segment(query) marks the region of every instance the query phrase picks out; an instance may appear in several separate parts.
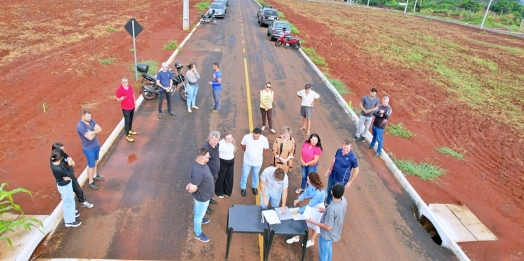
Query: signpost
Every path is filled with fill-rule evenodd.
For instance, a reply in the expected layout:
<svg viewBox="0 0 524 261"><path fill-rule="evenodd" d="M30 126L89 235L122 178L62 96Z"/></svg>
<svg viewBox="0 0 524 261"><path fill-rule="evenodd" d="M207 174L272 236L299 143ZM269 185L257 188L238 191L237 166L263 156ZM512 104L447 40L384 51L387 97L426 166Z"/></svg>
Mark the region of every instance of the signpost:
<svg viewBox="0 0 524 261"><path fill-rule="evenodd" d="M183 30L188 30L189 28L189 0L183 0Z"/></svg>
<svg viewBox="0 0 524 261"><path fill-rule="evenodd" d="M135 79L137 82L138 78L138 72L136 66L137 66L136 47L136 42L135 40L138 35L142 32L143 28L138 22L135 18L131 18L126 24L124 27L129 34L133 37L133 43L134 61Z"/></svg>

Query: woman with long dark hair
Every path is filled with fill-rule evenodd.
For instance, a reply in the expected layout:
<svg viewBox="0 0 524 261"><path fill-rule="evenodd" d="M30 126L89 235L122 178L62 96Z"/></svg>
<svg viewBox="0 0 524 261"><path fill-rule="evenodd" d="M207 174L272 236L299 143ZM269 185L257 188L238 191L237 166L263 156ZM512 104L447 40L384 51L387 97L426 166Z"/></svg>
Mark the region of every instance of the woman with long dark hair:
<svg viewBox="0 0 524 261"><path fill-rule="evenodd" d="M321 181L320 176L317 172L310 172L307 177L307 182L309 185L303 193L294 202L295 206L309 197L309 203L301 207L298 212L307 218L319 222L322 214L319 210L324 209L324 201L326 197L326 192L324 188L323 182ZM315 239L317 235L320 231L319 227L308 222L306 223L309 228L309 235L311 235L306 245L308 247L314 245ZM295 236L285 241L289 244L299 241L299 236Z"/></svg>
<svg viewBox="0 0 524 261"><path fill-rule="evenodd" d="M82 207L91 208L95 205L87 201L86 200L84 196L83 191L77 180L76 176L74 174L74 167L75 163L73 159L66 153L65 152L64 146L63 144L59 142L55 142L52 146L52 150L59 149L60 149L64 152L64 156L62 160L65 164L64 164L68 169L71 174L72 188L77 197L78 201Z"/></svg>
<svg viewBox="0 0 524 261"><path fill-rule="evenodd" d="M219 150L220 168L216 182L215 187L215 194L221 198L227 197L231 196L233 188L234 178L234 154L237 148L236 143L230 131L224 129L223 139L219 141Z"/></svg>
<svg viewBox="0 0 524 261"><path fill-rule="evenodd" d="M302 178L301 187L296 190L296 194L302 193L305 189L307 182L307 177L309 173L316 171L318 167L318 163L319 159L322 154L322 147L320 138L318 134L312 133L309 138L303 145L300 152L301 156L301 164Z"/></svg>
<svg viewBox="0 0 524 261"><path fill-rule="evenodd" d="M75 219L80 215L76 212L75 207L74 196L72 187L71 176L72 175L67 165L63 161L65 154L62 149L54 149L51 155L50 164L51 170L56 181L58 190L61 196L63 203L63 216L66 227L77 227L81 225L81 222Z"/></svg>

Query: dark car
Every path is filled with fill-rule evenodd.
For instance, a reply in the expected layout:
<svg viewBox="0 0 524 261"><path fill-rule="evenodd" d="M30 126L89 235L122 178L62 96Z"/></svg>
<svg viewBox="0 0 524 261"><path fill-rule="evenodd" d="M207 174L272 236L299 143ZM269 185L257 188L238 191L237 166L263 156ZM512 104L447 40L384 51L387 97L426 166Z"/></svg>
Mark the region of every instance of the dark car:
<svg viewBox="0 0 524 261"><path fill-rule="evenodd" d="M289 22L285 21L274 21L273 23L268 26L268 30L267 34L270 38L270 40L273 40L277 38L282 34L283 30L283 28L286 28L286 33L287 35L291 35L291 30Z"/></svg>
<svg viewBox="0 0 524 261"><path fill-rule="evenodd" d="M273 8L266 8L262 7L257 14L258 18L258 22L260 26L266 25L268 26L274 21L279 19L277 10Z"/></svg>

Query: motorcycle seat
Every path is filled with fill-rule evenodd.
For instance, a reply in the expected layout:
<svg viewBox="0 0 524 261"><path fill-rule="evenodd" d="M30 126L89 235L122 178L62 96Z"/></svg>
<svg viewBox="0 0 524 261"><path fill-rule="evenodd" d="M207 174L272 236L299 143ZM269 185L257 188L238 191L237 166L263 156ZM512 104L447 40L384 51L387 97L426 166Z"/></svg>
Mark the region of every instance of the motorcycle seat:
<svg viewBox="0 0 524 261"><path fill-rule="evenodd" d="M148 80L150 81L154 81L152 82L156 81L156 77L152 75L144 73L141 75Z"/></svg>

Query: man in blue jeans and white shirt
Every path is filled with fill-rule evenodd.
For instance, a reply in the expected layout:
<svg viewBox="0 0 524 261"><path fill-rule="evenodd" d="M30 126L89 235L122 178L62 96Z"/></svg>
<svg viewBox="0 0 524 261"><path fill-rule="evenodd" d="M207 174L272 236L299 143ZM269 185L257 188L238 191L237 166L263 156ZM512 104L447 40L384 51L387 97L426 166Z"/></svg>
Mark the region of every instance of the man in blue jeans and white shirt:
<svg viewBox="0 0 524 261"><path fill-rule="evenodd" d="M357 158L351 150L352 148L352 143L350 139L345 139L342 148L338 149L336 153L335 158L331 167L325 172L325 176L328 177L328 186L327 191L331 191L331 190L335 184L340 184L346 188L349 188L356 178L358 176L359 170ZM329 206L332 200L332 194L328 192L326 202Z"/></svg>
<svg viewBox="0 0 524 261"><path fill-rule="evenodd" d="M176 114L172 111L171 104L171 94L173 85L172 78L173 78L172 74L168 69L168 63L164 62L161 69L156 76L157 80L156 83L159 87L159 93L158 112L158 118L161 119L162 117L162 106L164 98L167 100L167 105L168 111L170 115L175 116Z"/></svg>
<svg viewBox="0 0 524 261"><path fill-rule="evenodd" d="M381 155L383 144L383 134L388 120L392 113L392 108L388 105L389 101L389 96L384 96L382 100L382 104L378 108L373 114L375 118L373 122L372 131L373 138L370 144L369 149L373 149L376 143L378 143L378 147L376 153L372 156L377 157Z"/></svg>
<svg viewBox="0 0 524 261"><path fill-rule="evenodd" d="M361 100L359 105L361 109L359 120L357 126L357 130L353 139L354 140L360 139L363 142L365 142L365 136L364 138L365 133L369 130L369 127L373 119L373 112L377 110L379 104L379 100L376 96L378 91L376 88L372 88L369 95L364 96Z"/></svg>
<svg viewBox="0 0 524 261"><path fill-rule="evenodd" d="M222 75L219 69L219 64L217 63L213 63L213 70L214 72L212 81L208 83L212 86L214 101L215 105L209 108L214 112L219 112L221 109L221 98L220 93L222 89L222 84L221 86L222 79Z"/></svg>
<svg viewBox="0 0 524 261"><path fill-rule="evenodd" d="M332 203L324 210L319 209L319 211L324 212L319 223L311 219L305 220L310 223L316 225L320 228L319 245L319 257L320 261L332 261L332 244L340 239L344 220L347 210L347 202L343 196L345 189L341 184L335 184L329 193L334 198Z"/></svg>
<svg viewBox="0 0 524 261"><path fill-rule="evenodd" d="M251 171L252 173L252 190L254 195L258 195L258 186L259 178L258 174L263 163L263 152L269 150L269 145L268 140L265 136L261 135L261 128L254 128L253 132L244 136L241 142L241 147L244 151L241 181L240 180L241 195L245 197L246 193L247 179Z"/></svg>
<svg viewBox="0 0 524 261"><path fill-rule="evenodd" d="M210 155L207 150L202 148L197 151L196 159L191 168L191 183L187 184L186 190L192 194L194 201L194 228L195 238L203 242L211 241L202 231L201 225L209 223L210 219L204 217L209 204L209 201L214 193L214 180L207 163L209 161Z"/></svg>
<svg viewBox="0 0 524 261"><path fill-rule="evenodd" d="M99 159L100 146L99 144L97 135L102 132L102 129L92 118L90 110L86 108L82 109L82 114L80 122L77 125L76 129L82 143L82 150L87 160L88 168L87 170L89 183L89 187L95 190L99 189L98 185L95 184L94 180L101 181L105 179L97 174L97 162Z"/></svg>

